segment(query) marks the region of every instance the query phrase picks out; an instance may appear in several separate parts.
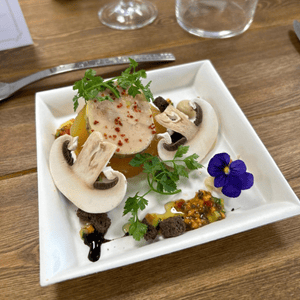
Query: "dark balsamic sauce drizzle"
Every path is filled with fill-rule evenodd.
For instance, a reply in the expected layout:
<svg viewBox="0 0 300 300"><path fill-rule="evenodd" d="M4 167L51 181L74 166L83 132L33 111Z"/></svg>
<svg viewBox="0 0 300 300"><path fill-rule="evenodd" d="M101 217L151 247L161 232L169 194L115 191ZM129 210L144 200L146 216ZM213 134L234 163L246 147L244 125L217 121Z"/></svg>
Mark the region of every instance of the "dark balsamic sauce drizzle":
<svg viewBox="0 0 300 300"><path fill-rule="evenodd" d="M94 232L88 235L84 236L84 244L90 247L90 250L88 255L88 259L93 262L95 262L99 260L101 255L101 245L107 242L114 241L112 240L108 240L103 237L103 234L99 233L96 229ZM125 235L120 238L124 237L129 236L129 233L126 233Z"/></svg>
<svg viewBox="0 0 300 300"><path fill-rule="evenodd" d="M85 244L90 247L90 249L88 255L88 259L93 262L98 261L101 255L101 245L104 243L109 241L104 238L103 234L99 233L96 229L94 232L84 236L84 244Z"/></svg>

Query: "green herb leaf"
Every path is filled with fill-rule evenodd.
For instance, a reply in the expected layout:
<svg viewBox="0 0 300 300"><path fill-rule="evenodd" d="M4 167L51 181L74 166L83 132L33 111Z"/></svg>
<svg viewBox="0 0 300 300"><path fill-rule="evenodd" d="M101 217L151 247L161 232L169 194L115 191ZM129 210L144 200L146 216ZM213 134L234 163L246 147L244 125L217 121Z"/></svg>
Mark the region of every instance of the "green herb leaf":
<svg viewBox="0 0 300 300"><path fill-rule="evenodd" d="M177 165L176 168L176 170L179 176L185 177L188 178L189 176L188 172L187 172L185 167L181 165Z"/></svg>
<svg viewBox="0 0 300 300"><path fill-rule="evenodd" d="M203 167L203 165L202 165L196 160L199 156L196 154L194 154L192 155L185 158L184 158L183 162L184 161L188 169L193 170L195 170Z"/></svg>
<svg viewBox="0 0 300 300"><path fill-rule="evenodd" d="M76 111L79 105L79 101L78 100L80 97L77 95L75 95L73 99L73 105L74 111Z"/></svg>
<svg viewBox="0 0 300 300"><path fill-rule="evenodd" d="M154 175L157 171L163 171L165 170L165 166L162 164L161 163L158 157L156 157L152 156L151 160L146 160L144 163L143 170L145 173Z"/></svg>
<svg viewBox="0 0 300 300"><path fill-rule="evenodd" d="M141 211L145 209L145 208L148 204L148 200L145 199L144 196L139 196L137 192L134 197L130 197L126 200L123 213L123 216L129 213L133 216L129 219L130 226L129 227L129 234L133 236L133 238L139 241L144 235L147 231L147 225L144 224L139 221L138 216L138 211L141 210Z"/></svg>
<svg viewBox="0 0 300 300"><path fill-rule="evenodd" d="M138 206L140 210L144 210L148 204L148 200L147 200L143 197L139 197L138 201L137 202Z"/></svg>
<svg viewBox="0 0 300 300"><path fill-rule="evenodd" d="M134 217L132 217L129 219L130 225L129 230L129 234L132 235L135 240L140 241L144 236L147 231L147 225L143 223L141 223L138 219L135 221Z"/></svg>
<svg viewBox="0 0 300 300"><path fill-rule="evenodd" d="M137 193L134 197L130 197L126 200L123 213L123 216L127 214L128 213L138 211L139 207L138 202L138 198Z"/></svg>
<svg viewBox="0 0 300 300"><path fill-rule="evenodd" d="M130 64L128 68L119 76L113 79L105 81L101 76L96 76L96 71L91 69L86 70L84 77L80 80L75 82L73 86L73 90L77 90L77 94L73 97L74 107L75 112L79 105L78 100L82 97L85 101L93 100L95 99L100 102L105 100L114 101L110 96L100 97L99 93L109 89L117 99L121 96L116 86L117 84L124 89L128 89L128 94L134 97L138 94L143 93L147 101L155 100L154 99L153 95L149 88L151 82L149 82L144 86L141 81L141 78L147 78L146 70L142 70L136 71L136 67L139 66L137 62L130 58L129 57Z"/></svg>
<svg viewBox="0 0 300 300"><path fill-rule="evenodd" d="M152 155L148 153L144 153L146 154L136 154L135 156L129 163L131 166L138 167L145 163L148 160L152 158Z"/></svg>
<svg viewBox="0 0 300 300"><path fill-rule="evenodd" d="M163 186L163 189L167 192L172 192L176 190L177 188L177 186L174 179L173 179L169 176L168 175L170 174L163 174L163 175L160 179L159 183Z"/></svg>
<svg viewBox="0 0 300 300"><path fill-rule="evenodd" d="M183 155L187 153L189 148L189 146L186 146L180 145L174 156L174 158L178 158L183 157Z"/></svg>
<svg viewBox="0 0 300 300"><path fill-rule="evenodd" d="M135 70L135 69L138 65L138 63L134 60L131 58L129 58L130 64L132 68L133 66L134 70Z"/></svg>

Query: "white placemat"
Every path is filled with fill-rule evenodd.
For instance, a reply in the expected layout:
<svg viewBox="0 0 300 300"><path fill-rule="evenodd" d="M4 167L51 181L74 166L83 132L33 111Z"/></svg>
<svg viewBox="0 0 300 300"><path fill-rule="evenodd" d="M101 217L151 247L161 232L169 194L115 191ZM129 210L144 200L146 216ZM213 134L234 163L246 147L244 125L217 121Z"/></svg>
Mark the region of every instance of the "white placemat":
<svg viewBox="0 0 300 300"><path fill-rule="evenodd" d="M33 44L28 28L21 9L19 4L17 0L0 0L0 51L3 50L20 47L28 45Z"/></svg>

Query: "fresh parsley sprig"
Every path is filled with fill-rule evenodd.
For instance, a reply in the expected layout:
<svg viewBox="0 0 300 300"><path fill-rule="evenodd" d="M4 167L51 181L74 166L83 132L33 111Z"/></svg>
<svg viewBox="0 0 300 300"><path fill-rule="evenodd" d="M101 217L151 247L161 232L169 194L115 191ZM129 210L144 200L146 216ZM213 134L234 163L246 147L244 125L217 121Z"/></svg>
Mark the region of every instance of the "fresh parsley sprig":
<svg viewBox="0 0 300 300"><path fill-rule="evenodd" d="M203 166L195 160L199 157L197 154L193 154L182 159L183 155L188 152L189 146L180 146L176 152L173 159L164 161L160 160L157 156L152 156L150 153L138 154L131 160L129 164L136 167L143 165L143 170L147 175L147 179L150 189L155 192L165 195L170 195L175 194L181 192L181 190L177 188L176 182L179 182L180 176L188 178L188 173L186 169L193 170L203 167ZM184 165L180 164L184 162Z"/></svg>
<svg viewBox="0 0 300 300"><path fill-rule="evenodd" d="M129 220L130 225L129 230L129 234L132 235L135 240L139 241L144 235L147 231L147 225L139 221L138 216L138 211L140 210L144 210L145 208L148 204L148 200L143 197L148 193L148 192L142 196L139 196L137 192L134 197L129 197L126 201L124 208L123 216L129 213L131 213L132 217Z"/></svg>
<svg viewBox="0 0 300 300"><path fill-rule="evenodd" d="M94 100L102 101L106 100L113 101L112 97L109 94L103 97L98 94L107 89L111 91L116 98L120 98L120 94L116 86L117 85L124 89L128 89L128 94L134 97L138 94L143 93L147 101L154 100L153 95L149 88L151 83L151 81L144 86L141 81L141 78L147 78L146 70L142 70L136 71L138 64L135 60L129 58L130 63L129 67L118 76L110 80L105 81L101 76L96 76L96 71L91 69L86 70L84 77L80 80L75 82L73 86L73 90L77 90L77 94L73 97L74 111L78 108L79 102L79 98L83 98L85 101Z"/></svg>
<svg viewBox="0 0 300 300"><path fill-rule="evenodd" d="M138 216L138 210L144 210L148 203L148 202L144 197L152 191L164 195L172 195L181 192L181 189L177 189L177 183L181 177L190 177L186 169L195 170L203 167L197 160L198 156L197 154L193 154L184 158L181 157L188 152L189 146L180 146L176 152L172 160L160 160L159 158L148 153L138 154L130 161L129 165L138 167L143 165L143 171L147 174L147 178L149 189L145 194L141 196L137 194L133 197L129 197L126 201L123 213L123 216L131 212L132 216L129 220L130 225L129 230L129 234L133 236L136 240L140 240L143 237L147 230L147 226L139 221Z"/></svg>

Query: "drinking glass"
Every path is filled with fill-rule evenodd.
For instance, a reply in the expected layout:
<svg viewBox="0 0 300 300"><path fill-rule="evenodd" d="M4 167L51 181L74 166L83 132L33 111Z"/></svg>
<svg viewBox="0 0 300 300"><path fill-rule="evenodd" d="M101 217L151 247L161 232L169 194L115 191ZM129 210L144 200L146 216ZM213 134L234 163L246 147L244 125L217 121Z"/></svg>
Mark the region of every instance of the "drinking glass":
<svg viewBox="0 0 300 300"><path fill-rule="evenodd" d="M115 29L125 30L136 29L143 27L149 24L154 21L157 16L157 9L155 5L146 0L122 0L120 1L114 1L106 5L98 11L98 16L101 22L105 25Z"/></svg>
<svg viewBox="0 0 300 300"><path fill-rule="evenodd" d="M190 33L201 37L214 38L228 38L242 33L249 28L253 20L258 0L176 0L175 8L177 21L181 27Z"/></svg>

